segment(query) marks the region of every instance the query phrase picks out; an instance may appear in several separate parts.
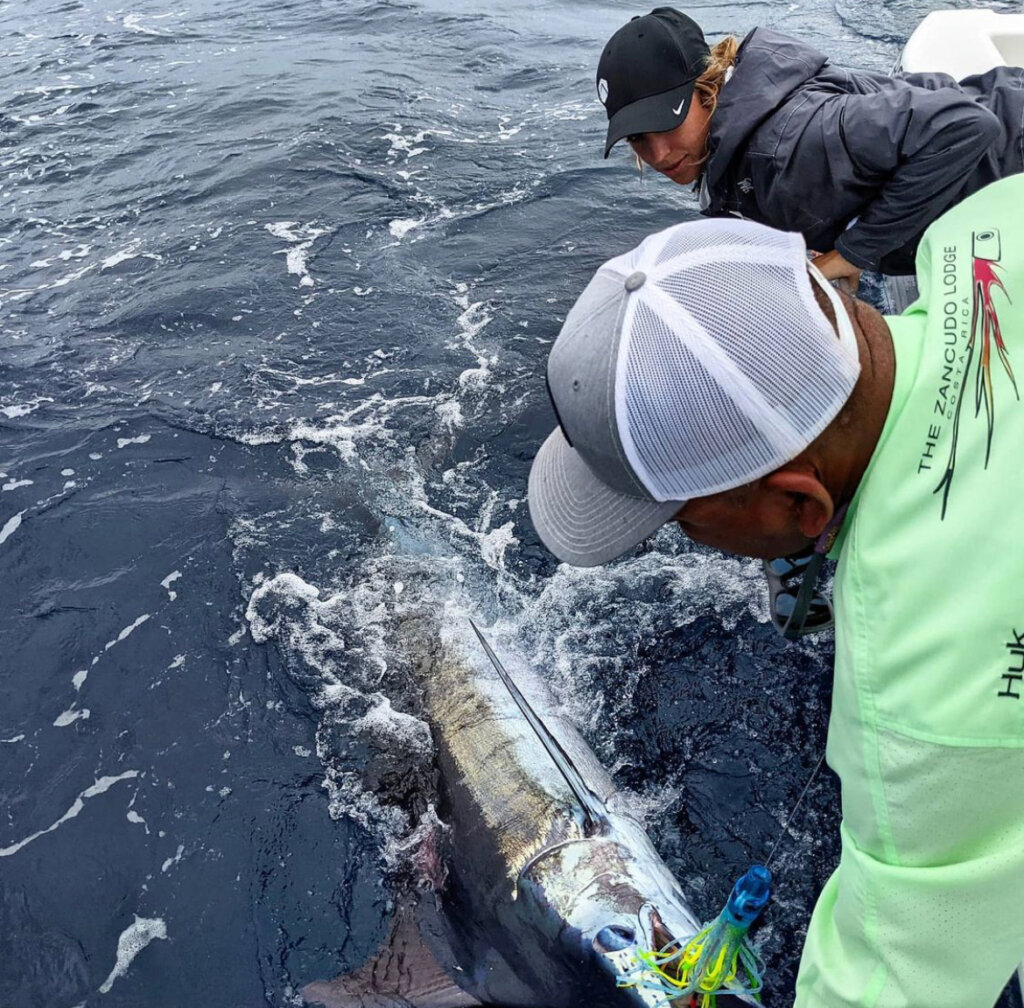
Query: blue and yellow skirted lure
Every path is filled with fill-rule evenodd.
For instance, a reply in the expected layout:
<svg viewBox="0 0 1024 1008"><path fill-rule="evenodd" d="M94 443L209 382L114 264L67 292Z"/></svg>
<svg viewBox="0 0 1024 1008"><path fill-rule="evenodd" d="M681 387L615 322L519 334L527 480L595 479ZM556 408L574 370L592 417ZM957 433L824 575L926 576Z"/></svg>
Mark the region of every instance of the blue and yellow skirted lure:
<svg viewBox="0 0 1024 1008"><path fill-rule="evenodd" d="M695 998L698 1008L715 1008L718 995L729 994L758 998L763 985L764 963L748 941L747 932L762 911L770 896L771 872L765 867L755 864L737 881L722 912L684 944L673 942L658 950L637 949L635 965L631 972L618 980L619 986L634 986L657 990L674 1000L690 996Z"/></svg>

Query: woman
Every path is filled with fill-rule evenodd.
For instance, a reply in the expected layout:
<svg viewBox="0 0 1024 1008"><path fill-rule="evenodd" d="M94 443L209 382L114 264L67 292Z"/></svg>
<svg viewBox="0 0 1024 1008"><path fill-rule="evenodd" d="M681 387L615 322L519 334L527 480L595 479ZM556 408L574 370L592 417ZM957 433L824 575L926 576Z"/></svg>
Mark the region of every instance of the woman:
<svg viewBox="0 0 1024 1008"><path fill-rule="evenodd" d="M949 207L990 182L1024 168L1024 70L1005 66L959 82L942 73L908 74L897 77L836 67L814 47L765 28L755 28L740 42L730 36L709 50L700 28L687 16L670 8L658 8L620 28L605 47L597 70L598 92L609 118L605 157L617 142L627 137L638 159L680 184L699 183L702 212L710 216L736 214L803 235L809 247L822 253L814 262L829 279L847 278L855 284L862 268L900 275L913 272L913 256L924 228Z"/></svg>

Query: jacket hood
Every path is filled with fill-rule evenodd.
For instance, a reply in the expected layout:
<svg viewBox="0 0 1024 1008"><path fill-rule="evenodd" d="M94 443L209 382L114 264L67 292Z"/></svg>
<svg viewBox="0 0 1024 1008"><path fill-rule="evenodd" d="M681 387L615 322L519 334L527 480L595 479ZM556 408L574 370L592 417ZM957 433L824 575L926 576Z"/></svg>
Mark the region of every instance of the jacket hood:
<svg viewBox="0 0 1024 1008"><path fill-rule="evenodd" d="M827 62L827 57L815 48L789 36L760 27L750 31L739 48L733 74L721 91L712 120L709 141L710 154L707 170L707 184L711 193L725 173L735 153L744 146L750 136L795 90L817 74Z"/></svg>

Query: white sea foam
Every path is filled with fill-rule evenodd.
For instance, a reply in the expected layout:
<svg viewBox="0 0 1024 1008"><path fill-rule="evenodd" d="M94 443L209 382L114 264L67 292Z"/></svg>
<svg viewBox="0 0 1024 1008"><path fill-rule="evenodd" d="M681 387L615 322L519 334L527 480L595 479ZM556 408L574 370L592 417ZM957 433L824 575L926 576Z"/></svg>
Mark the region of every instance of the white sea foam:
<svg viewBox="0 0 1024 1008"><path fill-rule="evenodd" d="M465 420L460 402L453 398L438 403L435 408L439 421L443 427L453 431L465 427Z"/></svg>
<svg viewBox="0 0 1024 1008"><path fill-rule="evenodd" d="M9 537L15 533L22 523L22 518L25 513L24 509L10 518L6 522L0 530L0 544L4 543Z"/></svg>
<svg viewBox="0 0 1024 1008"><path fill-rule="evenodd" d="M379 393L375 393L355 407L317 422L300 421L292 425L285 436L285 440L293 442L296 446L298 466L301 472L302 443L333 448L345 460L351 462L356 460L365 443L396 444L390 418L410 407L435 403L434 398L425 396L415 396L388 398ZM281 441L280 435L272 433L243 435L242 440L256 445Z"/></svg>
<svg viewBox="0 0 1024 1008"><path fill-rule="evenodd" d="M400 240L410 231L421 226L426 222L426 218L408 218L404 219L394 219L389 222L389 230L392 236Z"/></svg>
<svg viewBox="0 0 1024 1008"><path fill-rule="evenodd" d="M522 124L513 126L509 124L511 120L510 116L505 115L500 117L498 125L498 131L499 135L502 140L507 140L520 133L523 127Z"/></svg>
<svg viewBox="0 0 1024 1008"><path fill-rule="evenodd" d="M137 258L147 258L154 261L162 261L162 256L156 253L139 251L140 246L138 242L134 242L100 261L100 271L111 269L127 261Z"/></svg>
<svg viewBox="0 0 1024 1008"><path fill-rule="evenodd" d="M0 407L0 413L9 419L15 419L29 414L37 409L44 403L51 403L55 401L49 397L37 397L29 402L20 404L13 404L8 406Z"/></svg>
<svg viewBox="0 0 1024 1008"><path fill-rule="evenodd" d="M382 135L382 139L389 140L390 148L386 155L390 161L394 161L403 156L406 161L422 154L430 149L423 145L428 136L450 136L452 131L444 130L422 129L411 135L405 134L403 125L395 122L391 131Z"/></svg>
<svg viewBox="0 0 1024 1008"><path fill-rule="evenodd" d="M35 126L39 124L64 115L71 107L71 105L61 105L45 113L34 113L24 116L15 114L11 115L12 119L17 122L30 127Z"/></svg>
<svg viewBox="0 0 1024 1008"><path fill-rule="evenodd" d="M78 710L72 707L57 717L53 724L54 727L64 727L69 725L80 719L84 720L90 718L90 710L86 708Z"/></svg>
<svg viewBox="0 0 1024 1008"><path fill-rule="evenodd" d="M105 776L98 779L92 785L81 792L76 798L69 809L57 820L47 828L41 830L5 848L0 848L0 857L11 856L40 837L56 830L65 823L74 818L83 810L85 801L105 793L115 784L123 780L139 777L139 772L135 770L129 770L115 776Z"/></svg>
<svg viewBox="0 0 1024 1008"><path fill-rule="evenodd" d="M167 939L168 935L165 922L162 918L141 918L136 915L134 921L119 937L117 946L116 963L108 977L100 987L99 992L104 994L109 993L115 981L126 973L135 957L153 941L159 939Z"/></svg>
<svg viewBox="0 0 1024 1008"><path fill-rule="evenodd" d="M51 266L56 259L65 262L75 259L85 258L93 246L82 244L73 249L67 249L63 250L53 257L48 259L37 260L30 263L30 268L45 268Z"/></svg>
<svg viewBox="0 0 1024 1008"><path fill-rule="evenodd" d="M34 481L26 479L22 479L3 484L0 488L3 492L12 491L27 486L32 486Z"/></svg>
<svg viewBox="0 0 1024 1008"><path fill-rule="evenodd" d="M252 591L246 613L253 639L260 642L276 641L294 681L304 690L319 713L316 742L332 817L352 819L381 839L386 857L396 852L395 841L406 834L410 826L407 814L380 792L377 782L385 771L406 780L427 772L432 754L430 731L424 722L393 707L390 698L375 689L388 665L379 637L385 633L383 608L373 589L321 598L320 590L289 571L266 580ZM339 735L376 753L373 766L353 764L346 747L340 752L335 741Z"/></svg>
<svg viewBox="0 0 1024 1008"><path fill-rule="evenodd" d="M492 322L493 316L482 301L470 302L467 284L461 283L456 286L454 302L463 309L456 321L458 335L451 347L460 348L474 356L476 360L476 367L463 370L459 376L460 389L480 392L490 377L490 369L493 359L481 352L474 342L475 338Z"/></svg>
<svg viewBox="0 0 1024 1008"><path fill-rule="evenodd" d="M576 722L587 727L598 742L598 756L613 764L619 732L608 727L627 723L635 691L646 672L633 649L622 644L656 638L670 625L676 631L711 611L724 628L733 628L743 619L766 619L760 564L754 561L727 560L695 551L677 552L678 533L668 529L659 535L651 552L600 568L584 569L561 564L535 597L525 599L521 611L510 611L499 621L498 631L528 656L533 666L545 669L545 679ZM611 677L618 685L613 691L601 687Z"/></svg>
<svg viewBox="0 0 1024 1008"><path fill-rule="evenodd" d="M121 630L117 637L106 643L103 650L105 652L123 641L140 626L151 618L151 614L147 613L140 616L132 623Z"/></svg>
<svg viewBox="0 0 1024 1008"><path fill-rule="evenodd" d="M172 867L180 863L182 859L184 851L184 845L178 845L175 856L174 857L168 858L164 861L161 867L161 872L165 873Z"/></svg>
<svg viewBox="0 0 1024 1008"><path fill-rule="evenodd" d="M151 618L151 613L142 615L130 624L122 629L116 637L106 643L100 653L92 657L90 668L97 665L102 655L123 641L142 625ZM88 676L88 668L76 672L72 678L72 683L76 691L80 691Z"/></svg>
<svg viewBox="0 0 1024 1008"><path fill-rule="evenodd" d="M151 434L145 434L132 438L117 438L117 448L122 449L131 445L139 445L147 443L151 438Z"/></svg>
<svg viewBox="0 0 1024 1008"><path fill-rule="evenodd" d="M285 254L288 273L299 277L300 286L313 287L315 283L308 270L308 262L314 242L323 235L330 233L330 228L316 227L316 221L305 225L292 220L265 224L265 228L272 236L291 242L293 247L274 254Z"/></svg>
<svg viewBox="0 0 1024 1008"><path fill-rule="evenodd" d="M122 26L127 30L140 34L158 37L168 37L168 33L160 31L142 23L143 14L131 12L124 15L122 21ZM153 20L160 20L171 16L170 12L159 14L150 14L144 15Z"/></svg>
<svg viewBox="0 0 1024 1008"><path fill-rule="evenodd" d="M168 592L170 602L173 601L177 598L177 592L171 590L170 585L182 577L180 570L175 570L160 582L161 586L165 588Z"/></svg>
<svg viewBox="0 0 1024 1008"><path fill-rule="evenodd" d="M495 522L492 507L473 524L436 503L414 449L406 445L402 434L423 410L433 411L441 421L435 428L440 439L467 423L463 403L485 385L490 373L485 365L474 388L440 392L432 396L408 396L389 399L377 392L350 409L314 422L300 421L289 426L282 439L292 443L293 465L301 476L308 471L304 460L309 454L329 448L358 470L367 494L377 493L403 509L437 521L437 538L451 537L465 544L475 544L478 555L491 569L503 570L505 552L517 542L512 521ZM247 433L240 439L252 445L282 441L280 432ZM470 349L469 337L461 335L450 344L456 350ZM469 331L479 332L489 319L481 315L468 324ZM387 477L377 482L375 473L387 471ZM401 472L404 482L397 486L393 479ZM445 479L449 492L455 489L450 480ZM471 486L458 493L473 493ZM487 360L481 353L477 360Z"/></svg>
<svg viewBox="0 0 1024 1008"><path fill-rule="evenodd" d="M80 279L95 268L96 263L90 263L61 277L51 283L41 285L33 291L24 292L27 294L64 287Z"/></svg>

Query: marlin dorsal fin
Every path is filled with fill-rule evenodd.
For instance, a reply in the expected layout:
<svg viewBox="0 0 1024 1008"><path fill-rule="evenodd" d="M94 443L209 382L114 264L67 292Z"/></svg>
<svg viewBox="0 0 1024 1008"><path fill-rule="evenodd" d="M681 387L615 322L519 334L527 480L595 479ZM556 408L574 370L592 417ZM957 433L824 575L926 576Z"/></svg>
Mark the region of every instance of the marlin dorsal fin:
<svg viewBox="0 0 1024 1008"><path fill-rule="evenodd" d="M496 671L522 713L547 751L580 805L585 817L586 829L588 833L598 829L604 817L605 811L603 803L586 784L578 770L562 746L533 709L516 685L473 620L469 619L470 624Z"/></svg>

